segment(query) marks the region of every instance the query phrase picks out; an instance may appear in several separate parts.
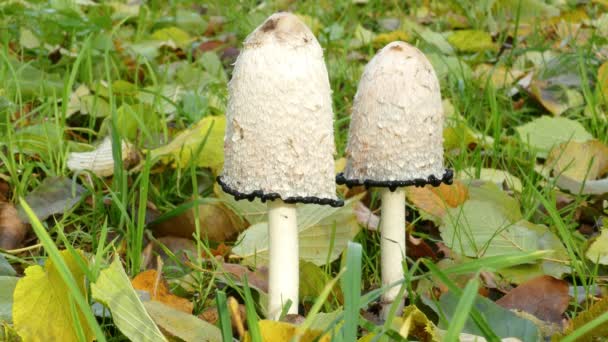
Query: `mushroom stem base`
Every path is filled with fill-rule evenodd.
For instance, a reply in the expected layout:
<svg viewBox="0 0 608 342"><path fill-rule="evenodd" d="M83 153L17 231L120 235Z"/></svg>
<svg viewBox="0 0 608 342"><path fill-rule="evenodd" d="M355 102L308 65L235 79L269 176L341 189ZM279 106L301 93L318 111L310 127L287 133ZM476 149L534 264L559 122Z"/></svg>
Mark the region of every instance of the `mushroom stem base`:
<svg viewBox="0 0 608 342"><path fill-rule="evenodd" d="M383 188L381 198L381 220L380 224L381 236L381 274L383 286L390 285L402 280L404 277L404 273L402 263L406 255L406 233L404 229L405 221L405 188L397 188L394 192ZM382 308L382 317L387 318L392 304L398 295L401 286L394 286L385 291L381 298ZM402 302L397 309L396 315L400 315L403 308Z"/></svg>
<svg viewBox="0 0 608 342"><path fill-rule="evenodd" d="M278 199L268 203L269 252L269 293L268 314L270 319L278 320L283 307L290 299L292 303L287 313L292 314L298 314L299 267L298 246L298 234L296 210L295 204L289 204Z"/></svg>

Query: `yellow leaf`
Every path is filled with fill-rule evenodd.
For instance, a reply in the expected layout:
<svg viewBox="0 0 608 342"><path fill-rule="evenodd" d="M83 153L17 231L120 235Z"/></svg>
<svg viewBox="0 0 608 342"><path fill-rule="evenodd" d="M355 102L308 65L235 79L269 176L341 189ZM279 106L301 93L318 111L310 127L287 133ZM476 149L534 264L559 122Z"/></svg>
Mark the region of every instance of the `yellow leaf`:
<svg viewBox="0 0 608 342"><path fill-rule="evenodd" d="M407 42L412 38L404 31L398 30L396 31L382 33L378 34L373 40L373 45L377 48L381 48L390 43L394 41L402 41Z"/></svg>
<svg viewBox="0 0 608 342"><path fill-rule="evenodd" d="M185 49L192 39L188 33L181 29L176 27L166 27L168 28L163 28L156 31L152 34L152 39L158 40L169 43L170 45L173 44L177 47Z"/></svg>
<svg viewBox="0 0 608 342"><path fill-rule="evenodd" d="M24 341L79 341L78 333L74 328L79 327L84 334L86 341L92 341L94 336L92 331L88 325L84 316L78 308L68 288L62 279L58 270L50 259L47 260L44 268L38 265L28 267L25 271L25 277L19 280L14 292L13 313L14 327ZM80 255L76 257L66 250L60 253L82 293L86 298L85 275L78 263L86 264L86 260ZM77 317L73 317L72 310L78 313Z"/></svg>
<svg viewBox="0 0 608 342"><path fill-rule="evenodd" d="M262 320L258 322L263 342L264 341L291 341L295 335L297 330L297 326L284 322L266 320ZM323 331L313 330L306 330L300 338L299 341L304 342L310 342L314 341L325 342L330 342L330 336L326 334L319 338ZM244 337L244 342L249 342L252 340L248 332Z"/></svg>
<svg viewBox="0 0 608 342"><path fill-rule="evenodd" d="M224 160L223 151L223 142L226 124L226 120L225 116L209 116L204 118L192 127L181 132L168 144L150 151L152 159L160 157L163 162L167 163L172 161L174 167L183 168L188 166L190 161L193 157L197 166L210 168L216 173L222 168ZM204 140L208 133L207 141Z"/></svg>
<svg viewBox="0 0 608 342"><path fill-rule="evenodd" d="M447 39L450 44L459 51L467 53L471 53L480 52L488 50L496 50L497 46L492 40L491 35L487 32L475 30L459 30L451 34Z"/></svg>
<svg viewBox="0 0 608 342"><path fill-rule="evenodd" d="M608 171L608 147L597 140L591 140L584 142L571 141L559 145L551 150L547 162L552 168L554 175L564 175L572 179L580 181L585 180L593 180L597 179Z"/></svg>

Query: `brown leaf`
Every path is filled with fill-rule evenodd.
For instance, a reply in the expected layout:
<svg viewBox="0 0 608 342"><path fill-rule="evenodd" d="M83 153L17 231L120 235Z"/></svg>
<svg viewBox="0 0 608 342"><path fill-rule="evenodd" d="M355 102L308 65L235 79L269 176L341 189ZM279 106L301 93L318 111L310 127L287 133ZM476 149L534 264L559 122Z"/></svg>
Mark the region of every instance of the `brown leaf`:
<svg viewBox="0 0 608 342"><path fill-rule="evenodd" d="M433 251L432 247L421 238L416 238L408 233L406 241L406 250L407 256L411 257L412 259L416 260L420 258L429 258L433 260L437 260L437 254Z"/></svg>
<svg viewBox="0 0 608 342"><path fill-rule="evenodd" d="M248 268L244 266L239 264L223 263L221 270L228 274L232 276L237 280L243 282L246 275L248 284L264 292L268 293L268 273L266 268L260 268L254 271L249 270Z"/></svg>
<svg viewBox="0 0 608 342"><path fill-rule="evenodd" d="M527 312L543 320L555 323L560 323L562 319L563 314L567 308L570 298L568 292L568 282L550 276L544 275L532 279L520 285L495 302L508 309L514 309Z"/></svg>
<svg viewBox="0 0 608 342"><path fill-rule="evenodd" d="M357 221L361 226L369 230L374 231L378 229L379 225L380 217L372 212L366 205L361 202L357 202L353 208Z"/></svg>
<svg viewBox="0 0 608 342"><path fill-rule="evenodd" d="M240 232L244 230L246 226L245 222L226 206L220 203L206 203L199 206L198 210L201 233L201 238L216 242L221 242L233 240L237 237ZM182 214L161 222L152 225L151 228L156 236L172 236L186 238L192 238L196 231L194 210L189 210Z"/></svg>
<svg viewBox="0 0 608 342"><path fill-rule="evenodd" d="M156 256L159 256L164 261L168 259L168 255L165 251L159 244L163 245L177 257L183 263L189 260L189 256L196 256L197 250L196 245L193 240L179 237L166 236L157 239L157 242L152 241L145 247L143 253L144 267L147 269L156 269L157 266L156 261Z"/></svg>
<svg viewBox="0 0 608 342"><path fill-rule="evenodd" d="M17 248L22 244L28 230L28 225L24 224L19 217L18 212L14 205L8 202L0 201L0 248L9 250Z"/></svg>
<svg viewBox="0 0 608 342"><path fill-rule="evenodd" d="M191 314L193 309L193 305L189 300L173 295L169 290L168 285L162 276L162 275L157 274L156 270L148 270L139 274L132 280L132 284L135 289L142 290L149 292L151 299L161 302L178 310Z"/></svg>
<svg viewBox="0 0 608 342"><path fill-rule="evenodd" d="M454 208L465 202L468 197L468 189L461 181L455 181L452 185L442 184L438 187L433 187L429 185L422 187L407 187L407 197L416 207L434 216L442 217L446 214L448 206Z"/></svg>

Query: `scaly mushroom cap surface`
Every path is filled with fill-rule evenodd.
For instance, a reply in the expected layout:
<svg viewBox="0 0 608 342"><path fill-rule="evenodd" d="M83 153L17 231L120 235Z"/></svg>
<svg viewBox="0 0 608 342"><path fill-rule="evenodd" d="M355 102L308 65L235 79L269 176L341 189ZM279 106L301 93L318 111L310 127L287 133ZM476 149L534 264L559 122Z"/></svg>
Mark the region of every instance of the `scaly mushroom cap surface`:
<svg viewBox="0 0 608 342"><path fill-rule="evenodd" d="M443 168L443 112L439 82L430 63L421 51L405 42L392 42L378 52L365 68L354 99L347 149L347 164L344 172L337 177L338 184L380 186L395 188L400 186L432 184L438 185L442 182L451 182L452 172Z"/></svg>
<svg viewBox="0 0 608 342"><path fill-rule="evenodd" d="M263 200L280 198L287 203L297 202L327 204L339 207L343 202L337 198L335 193L333 116L330 85L321 47L308 27L295 15L288 13L278 13L272 15L246 38L243 49L236 62L229 88L229 95L227 111L227 125L224 146L225 159L223 172L218 181L224 190L239 199L259 197Z"/></svg>

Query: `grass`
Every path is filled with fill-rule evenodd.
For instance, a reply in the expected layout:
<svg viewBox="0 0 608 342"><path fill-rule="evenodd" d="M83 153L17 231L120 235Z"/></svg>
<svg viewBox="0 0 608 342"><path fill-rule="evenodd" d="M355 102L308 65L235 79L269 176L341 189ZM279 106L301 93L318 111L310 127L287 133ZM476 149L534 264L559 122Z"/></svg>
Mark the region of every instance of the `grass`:
<svg viewBox="0 0 608 342"><path fill-rule="evenodd" d="M570 193L568 205L558 205L557 186L534 171L537 163L542 162L516 133L515 128L549 112L529 93L521 90L513 97L489 78L474 77L470 65L489 64L494 74L542 51L557 54L556 63L538 62L544 73L534 75L542 81L557 75L579 80L577 90L582 102L569 107L562 116L578 121L595 139L608 144L605 94L598 90L597 68L603 62L598 46L605 46L607 40L594 28L586 39L565 40L563 47L556 44L550 24L532 20L524 4L485 9L478 2L413 1L406 5L396 1L367 1L355 6L352 1L316 1L288 2L284 1L209 1L201 12L194 1L149 2L136 16L129 16L126 7L99 6L59 8L47 13L35 1L28 6L13 2L0 5L0 181L8 184L11 202L27 204L20 201L48 177L67 176L87 189L87 199L61 215L41 223L28 211L40 248L1 251L19 271L50 258L59 268L66 285L75 286L59 255L59 249L82 250L95 258L86 271L91 282L116 253L122 256L129 276L136 276L143 268L142 249L155 238L147 231L150 203L161 213L157 220L169 220L192 208L198 218L198 204L214 202L214 170L191 163L176 170L142 153L136 169L123 164L122 142L128 142L141 152L166 144L173 136L204 117L224 114L227 96L226 83L232 71L231 60L201 54L196 44L213 40L237 49L248 33L273 11L289 9L303 15L324 49L333 95L337 157L344 157L353 98L363 67L382 44L370 40L352 47L364 32L387 33L380 19L408 16L413 19L400 27L410 36L410 42L437 59L443 98L454 108L448 120L464 138L466 129L479 134L473 142L457 138L446 152L446 164L457 171L471 168L478 178L483 168L503 169L522 180L522 192L511 192L527 221L548 226L564 245L573 270L567 279L575 289L581 285L590 297L598 284L604 290L606 269L588 261L584 255L590 239L579 232L581 210L597 221L607 218L601 197ZM359 313L380 296L379 233L362 229L350 246L344 259L326 263L322 269L333 282L340 282L345 301L334 300L327 286L308 312L304 326L313 328L315 317L330 309L343 311L326 331L340 336L336 340L352 341L370 331L379 338L398 338L391 321L376 326ZM408 259L406 284L402 293L408 296L408 303L419 303L421 294L415 290L423 280L440 278L455 293L462 293L456 315L447 329L446 340L455 340L470 315L489 340L497 337L473 304L480 283L474 275L465 285L452 282L451 277L531 263L547 257L545 252L524 251L501 256L466 260L447 268L440 268L428 258ZM262 332L256 331L259 300L248 286L234 281L217 293L216 273L221 271L220 264L205 259L220 245L208 239L200 222L194 219L195 256L185 264L167 248L174 265L164 267L171 284L190 273L195 273L188 298L195 303L195 314L217 305L225 338L231 329L226 296L236 296L246 303L252 337L255 342ZM497 50L445 55L437 44L419 34L423 28L442 33L455 29L451 21L464 17L472 28L493 32L497 47L511 40L513 47L499 54ZM98 177L85 172L71 173L66 164L70 152L82 151L109 134L115 163L112 178ZM132 42L146 42L153 31L174 26L184 27L192 39L178 52L167 46L138 46L136 54ZM121 340L125 337L110 323L99 325L85 299L75 296L75 302L100 340ZM413 234L434 246L439 240L437 234L421 228L429 223L414 204L408 204L407 221L416 228ZM87 102L88 115L69 111L72 95L79 84L91 89ZM592 18L598 18L606 9L593 1L580 7ZM573 340L607 319L604 314L567 338ZM587 303L571 303L566 314L571 317L587 308ZM220 15L224 21L214 34L199 28L209 26ZM197 155L210 143L211 127L193 153ZM373 190L365 203L373 210L379 207ZM38 39L38 46L28 38L28 27ZM36 245L36 239L29 239L28 246ZM566 4L563 12L576 9ZM443 13L430 17L426 11ZM155 57L143 56L153 50Z"/></svg>

